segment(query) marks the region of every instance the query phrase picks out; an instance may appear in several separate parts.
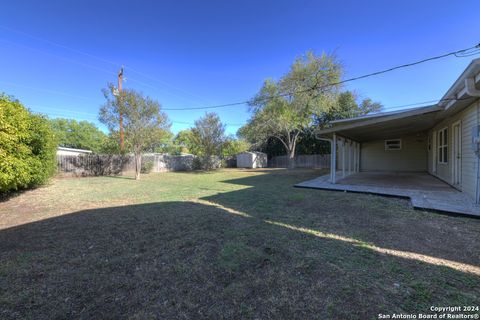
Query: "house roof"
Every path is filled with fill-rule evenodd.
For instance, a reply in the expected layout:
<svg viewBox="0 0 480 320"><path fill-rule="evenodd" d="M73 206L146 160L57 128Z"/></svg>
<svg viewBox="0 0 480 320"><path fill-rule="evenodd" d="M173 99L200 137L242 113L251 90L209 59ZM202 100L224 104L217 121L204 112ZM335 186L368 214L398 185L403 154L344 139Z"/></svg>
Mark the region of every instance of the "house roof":
<svg viewBox="0 0 480 320"><path fill-rule="evenodd" d="M91 150L81 149L70 148L64 147L59 147L61 146L57 147L57 151L66 151L70 152L87 153L92 153L92 151Z"/></svg>
<svg viewBox="0 0 480 320"><path fill-rule="evenodd" d="M335 120L330 122L330 124L338 124L351 123L365 120L366 119L379 118L388 116L392 115L403 114L407 112L413 111L420 110L434 106L435 105L427 105L429 106L425 106L413 108L398 110L387 112L379 112L360 116L351 118L341 119Z"/></svg>
<svg viewBox="0 0 480 320"><path fill-rule="evenodd" d="M382 139L387 139L396 138L402 135L409 134L413 134L423 132L433 127L435 123L461 110L472 103L477 97L473 97L468 94L466 86L466 79L473 78L473 84L478 87L480 83L480 59L475 59L469 65L443 97L438 104L410 109L388 112L383 112L352 118L337 120L330 123L334 126L319 131L319 135L326 136L330 136L335 133L360 142L377 139L380 135Z"/></svg>
<svg viewBox="0 0 480 320"><path fill-rule="evenodd" d="M433 105L392 113L383 113L370 117L347 119L351 121L336 122L333 127L322 130L318 133L329 136L335 133L359 142L378 139L380 132L383 139L388 139L397 138L402 135L418 133L427 130L431 127L440 119L440 115L443 108L437 105Z"/></svg>

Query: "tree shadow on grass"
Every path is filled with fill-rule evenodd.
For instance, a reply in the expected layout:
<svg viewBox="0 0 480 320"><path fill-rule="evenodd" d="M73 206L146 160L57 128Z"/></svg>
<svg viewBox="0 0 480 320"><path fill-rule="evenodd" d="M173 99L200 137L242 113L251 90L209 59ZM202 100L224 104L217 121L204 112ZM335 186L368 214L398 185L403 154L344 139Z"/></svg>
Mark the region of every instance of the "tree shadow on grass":
<svg viewBox="0 0 480 320"><path fill-rule="evenodd" d="M0 231L0 314L3 319L32 318L39 319L72 318L96 319L193 318L198 319L229 318L296 319L314 318L329 319L365 319L374 317L381 312L427 312L430 305L471 305L478 301L480 294L479 278L471 274L423 262L380 253L337 239L320 237L304 232L265 222L262 215L246 215L242 212L201 202L163 202L86 210L14 227ZM283 216L269 214L270 221L285 220ZM219 201L228 202L228 198L220 197Z"/></svg>
<svg viewBox="0 0 480 320"><path fill-rule="evenodd" d="M442 215L432 212L413 210L409 201L372 195L359 194L292 188L296 183L313 178L310 170L287 170L285 171L266 171L265 174L236 179L225 180L224 183L241 185L250 187L233 192L219 193L202 199L230 208L241 211L260 219L273 219L279 222L351 238L385 248L421 254L443 259L480 266L480 221L466 217L454 217Z"/></svg>

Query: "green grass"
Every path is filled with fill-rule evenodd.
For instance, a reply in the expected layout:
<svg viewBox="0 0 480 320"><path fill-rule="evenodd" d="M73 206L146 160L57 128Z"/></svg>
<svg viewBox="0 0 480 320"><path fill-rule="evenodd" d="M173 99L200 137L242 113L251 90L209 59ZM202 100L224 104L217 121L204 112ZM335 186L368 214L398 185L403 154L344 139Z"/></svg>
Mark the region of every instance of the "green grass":
<svg viewBox="0 0 480 320"><path fill-rule="evenodd" d="M0 319L62 319L66 318L97 319L231 319L376 319L379 313L427 313L431 306L476 305L480 299L480 255L480 222L476 220L412 210L408 201L374 196L292 188L293 184L323 174L317 170L231 170L205 172L148 174L138 181L123 177L101 177L55 180L51 185L21 194L0 204Z"/></svg>

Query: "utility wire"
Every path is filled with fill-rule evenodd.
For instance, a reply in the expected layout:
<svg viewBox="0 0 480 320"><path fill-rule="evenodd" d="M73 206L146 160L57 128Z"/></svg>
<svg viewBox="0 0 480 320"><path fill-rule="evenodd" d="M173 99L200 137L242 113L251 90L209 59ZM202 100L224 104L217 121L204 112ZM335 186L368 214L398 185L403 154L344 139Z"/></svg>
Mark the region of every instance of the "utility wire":
<svg viewBox="0 0 480 320"><path fill-rule="evenodd" d="M42 38L36 36L25 32L21 31L2 25L0 25L0 29L1 28L10 32L17 33L32 39L46 43L75 53L89 57L108 64L118 67L123 64L97 56L59 43ZM186 91L169 83L149 75L136 69L129 66L125 66L125 69L127 69L134 73L173 89L201 100L206 101L206 100L199 96L192 93ZM158 89L142 82L134 79L130 77L127 77L131 80L145 86L150 87L158 91ZM169 93L175 96L191 101L192 100L172 93ZM13 43L15 43L7 40L3 40ZM29 49L38 50L31 48ZM106 71L110 73L112 72Z"/></svg>
<svg viewBox="0 0 480 320"><path fill-rule="evenodd" d="M403 68L414 66L423 63L447 57L452 55L456 57L469 57L480 53L480 43L472 47L451 52L410 63L400 65L386 69L324 85L320 86L315 86L303 90L266 97L259 100L269 100L280 97L322 89L366 78L375 76ZM118 65L118 63L75 49L63 45L52 41L47 40L16 30L0 25L0 28L19 33L36 40L42 41L83 55L88 56L113 65ZM108 70L89 65L70 58L65 58L48 52L3 39L0 40L31 50L39 52L59 58L77 64L110 74L115 74ZM177 108L162 108L166 111L177 111L200 110L222 108L248 104L251 101L249 100L224 104L199 107ZM131 71L150 79L168 85L164 82L132 68L127 68ZM442 100L432 100L424 102L387 108L388 109L398 108L438 101L437 103ZM146 83L130 78L130 80L144 86L159 90L156 88ZM60 94L68 96L69 94L51 90L39 90L42 91ZM15 84L7 83L3 82L3 84L16 86ZM38 90L38 88L29 87L27 88ZM182 90L178 88L176 90ZM185 97L177 96L181 98Z"/></svg>
<svg viewBox="0 0 480 320"><path fill-rule="evenodd" d="M456 57L469 57L480 53L480 43L472 47L451 52L410 63L400 65L368 74L355 77L332 83L321 86L316 86L303 90L278 95L270 97L265 97L264 100L268 100L272 99L315 90L322 89L362 79L375 76L403 68L414 66L423 63L447 57L452 55ZM117 62L111 61L89 53L79 50L45 39L17 30L8 27L0 24L0 28L13 32L18 33L36 40L45 42L55 46L81 54L115 66L119 65ZM198 110L222 108L248 104L251 101L249 100L224 104L199 107L179 108L164 108L164 110L176 111ZM20 45L26 48L44 53L72 62L111 74L112 72L79 62L72 59L65 58L46 52L26 46ZM147 78L178 90L190 95L189 93L177 87L172 86L163 81L136 70L130 67L126 67L131 71ZM143 82L130 78L132 81L151 88L158 90L158 89ZM6 40L3 41L14 43L13 42ZM177 96L183 98L185 97Z"/></svg>
<svg viewBox="0 0 480 320"><path fill-rule="evenodd" d="M455 51L432 57L409 63L396 66L386 69L355 77L336 82L335 82L320 86L315 86L303 90L286 93L260 99L261 100L270 100L276 98L288 96L295 94L307 92L315 90L324 89L331 87L354 81L371 77L379 75L403 68L411 67L420 64L431 61L436 60L450 56L461 57L461 54L467 54L472 55L480 53L480 51L475 50L480 48L480 43L476 45L468 48ZM246 101L229 103L225 104L201 107L182 108L172 109L163 109L166 110L193 110L208 109L221 108L247 104L251 101L246 99ZM469 53L472 49L474 53Z"/></svg>
<svg viewBox="0 0 480 320"><path fill-rule="evenodd" d="M116 73L109 70L85 63L75 59L69 58L64 57L50 52L25 45L9 40L4 39L0 39L0 41L11 44L18 47L40 53L46 55L50 56L75 64L97 71L116 76ZM128 77L128 81L134 82L142 86L153 89L159 91L163 91L158 88L149 84L132 77ZM174 96L183 100L195 102L196 101L186 97L172 92L164 91L168 95ZM133 69L127 68L131 71Z"/></svg>
<svg viewBox="0 0 480 320"><path fill-rule="evenodd" d="M48 115L53 115L57 117L70 117L75 116L79 119L83 119L91 121L97 121L98 119L97 117L98 115L94 113L83 112L79 111L60 108L56 108L44 106L28 104L28 108L32 109L36 112L44 112ZM193 125L195 124L192 122L188 122L171 120L170 122L178 124ZM225 125L230 126L242 126L246 123L225 123Z"/></svg>

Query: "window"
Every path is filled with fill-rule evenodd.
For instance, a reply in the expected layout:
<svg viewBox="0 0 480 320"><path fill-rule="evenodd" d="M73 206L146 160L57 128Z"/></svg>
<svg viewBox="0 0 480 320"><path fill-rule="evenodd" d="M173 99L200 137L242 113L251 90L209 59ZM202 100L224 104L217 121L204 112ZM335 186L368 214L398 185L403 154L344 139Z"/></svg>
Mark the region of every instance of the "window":
<svg viewBox="0 0 480 320"><path fill-rule="evenodd" d="M385 150L401 150L401 139L392 139L390 140L385 140Z"/></svg>
<svg viewBox="0 0 480 320"><path fill-rule="evenodd" d="M438 144L438 162L442 164L446 164L448 161L448 132L447 128L445 128L439 131L438 132L438 140L437 138Z"/></svg>

